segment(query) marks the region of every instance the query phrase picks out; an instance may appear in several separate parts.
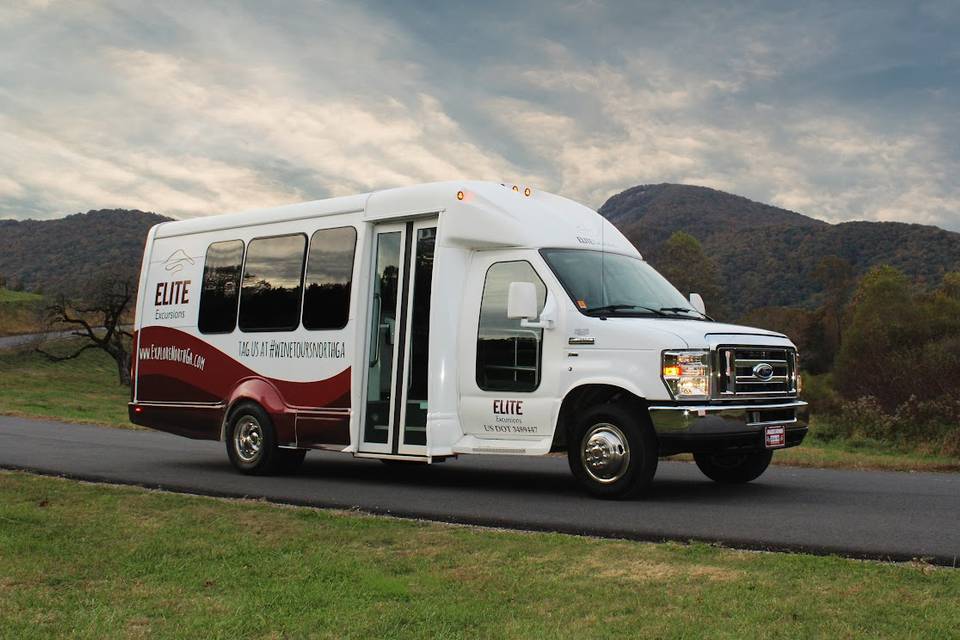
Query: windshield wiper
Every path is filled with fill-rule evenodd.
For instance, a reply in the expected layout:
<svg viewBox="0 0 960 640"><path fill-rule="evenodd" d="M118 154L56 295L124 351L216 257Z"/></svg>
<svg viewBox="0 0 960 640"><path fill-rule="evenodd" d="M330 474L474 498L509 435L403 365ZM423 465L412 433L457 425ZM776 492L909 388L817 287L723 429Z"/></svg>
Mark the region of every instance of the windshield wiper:
<svg viewBox="0 0 960 640"><path fill-rule="evenodd" d="M694 309L689 308L671 307L661 307L660 310L662 312L671 312L676 313L680 312L691 313L695 313L707 319L712 321L713 319L709 316Z"/></svg>
<svg viewBox="0 0 960 640"><path fill-rule="evenodd" d="M668 315L660 310L637 305L623 304L615 304L589 308L583 311L588 314L596 314L603 318L611 312L630 309L637 309L652 313L657 315L666 317Z"/></svg>

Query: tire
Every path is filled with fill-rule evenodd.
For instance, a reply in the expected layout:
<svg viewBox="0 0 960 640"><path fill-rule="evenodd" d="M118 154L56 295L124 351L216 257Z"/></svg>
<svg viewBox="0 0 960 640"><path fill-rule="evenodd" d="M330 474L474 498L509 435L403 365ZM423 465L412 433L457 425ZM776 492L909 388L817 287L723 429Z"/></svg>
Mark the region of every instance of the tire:
<svg viewBox="0 0 960 640"><path fill-rule="evenodd" d="M769 450L751 453L694 453L694 459L701 472L715 482L727 484L740 484L750 482L763 474L771 462L773 452Z"/></svg>
<svg viewBox="0 0 960 640"><path fill-rule="evenodd" d="M579 416L572 431L568 453L568 463L573 474L588 493L599 498L624 498L638 495L648 488L656 472L658 461L658 447L656 437L651 426L640 416L620 405L608 404L591 409Z"/></svg>
<svg viewBox="0 0 960 640"><path fill-rule="evenodd" d="M232 409L226 434L225 442L229 459L235 468L242 473L250 475L265 475L278 473L293 467L299 466L305 452L298 450L282 450L277 447L275 431L268 414L257 403L245 402Z"/></svg>

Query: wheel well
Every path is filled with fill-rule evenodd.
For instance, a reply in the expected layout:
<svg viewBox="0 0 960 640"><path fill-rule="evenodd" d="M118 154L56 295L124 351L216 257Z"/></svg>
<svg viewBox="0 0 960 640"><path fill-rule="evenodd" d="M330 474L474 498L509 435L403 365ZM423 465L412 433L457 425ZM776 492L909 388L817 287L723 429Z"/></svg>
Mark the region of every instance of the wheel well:
<svg viewBox="0 0 960 640"><path fill-rule="evenodd" d="M251 398L243 396L234 399L234 401L225 409L220 431L220 442L224 441L226 438L226 430L234 412L241 404L252 404L257 406L262 410L267 411L262 405Z"/></svg>
<svg viewBox="0 0 960 640"><path fill-rule="evenodd" d="M575 423L575 417L583 408L610 403L623 404L633 411L645 415L647 404L645 400L625 389L613 385L595 384L588 384L576 388L567 393L561 405L551 450L553 452L566 451L570 431Z"/></svg>

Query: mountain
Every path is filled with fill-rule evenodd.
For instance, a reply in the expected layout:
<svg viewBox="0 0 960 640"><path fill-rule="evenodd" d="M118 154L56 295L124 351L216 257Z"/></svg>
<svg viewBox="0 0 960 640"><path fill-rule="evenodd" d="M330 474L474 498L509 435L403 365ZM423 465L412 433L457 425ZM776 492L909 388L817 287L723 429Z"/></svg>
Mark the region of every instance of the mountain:
<svg viewBox="0 0 960 640"><path fill-rule="evenodd" d="M638 185L612 197L598 210L621 230L656 267L663 244L675 231L684 231L698 238L707 254L717 262L731 318L738 318L755 309L770 306L816 306L821 301L821 286L813 274L822 258L835 255L849 262L857 275L878 264L888 264L904 271L922 287L937 286L945 272L960 270L960 234L929 226L888 222L851 222L834 225L797 213L705 187L672 184ZM74 292L88 280L105 271L137 279L146 233L152 225L171 219L157 214L134 210L96 210L52 220L0 220L0 277L29 291Z"/></svg>
<svg viewBox="0 0 960 640"><path fill-rule="evenodd" d="M657 265L661 245L676 231L685 231L700 240L706 254L716 261L728 303L736 318L761 306L816 306L823 292L813 273L823 257L836 256L848 261L858 275L879 264L888 264L906 273L921 286L937 286L946 272L960 270L960 234L929 226L891 222L853 222L830 224L804 215L705 187L672 184L638 185L611 197L599 210L626 235L653 265Z"/></svg>
<svg viewBox="0 0 960 640"><path fill-rule="evenodd" d="M106 272L137 281L147 231L153 225L171 219L160 215L136 210L113 209L91 211L53 220L0 220L0 276L5 277L9 286L17 286L29 291L74 293L89 280Z"/></svg>

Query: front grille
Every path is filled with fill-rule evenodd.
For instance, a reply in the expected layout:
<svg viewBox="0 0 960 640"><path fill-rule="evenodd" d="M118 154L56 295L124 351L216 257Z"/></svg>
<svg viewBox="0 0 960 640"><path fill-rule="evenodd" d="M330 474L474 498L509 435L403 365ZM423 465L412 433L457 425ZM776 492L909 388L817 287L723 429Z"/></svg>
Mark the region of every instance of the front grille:
<svg viewBox="0 0 960 640"><path fill-rule="evenodd" d="M791 348L784 348L744 346L722 346L717 349L715 359L716 383L717 395L721 398L744 397L780 397L796 395L796 351Z"/></svg>

